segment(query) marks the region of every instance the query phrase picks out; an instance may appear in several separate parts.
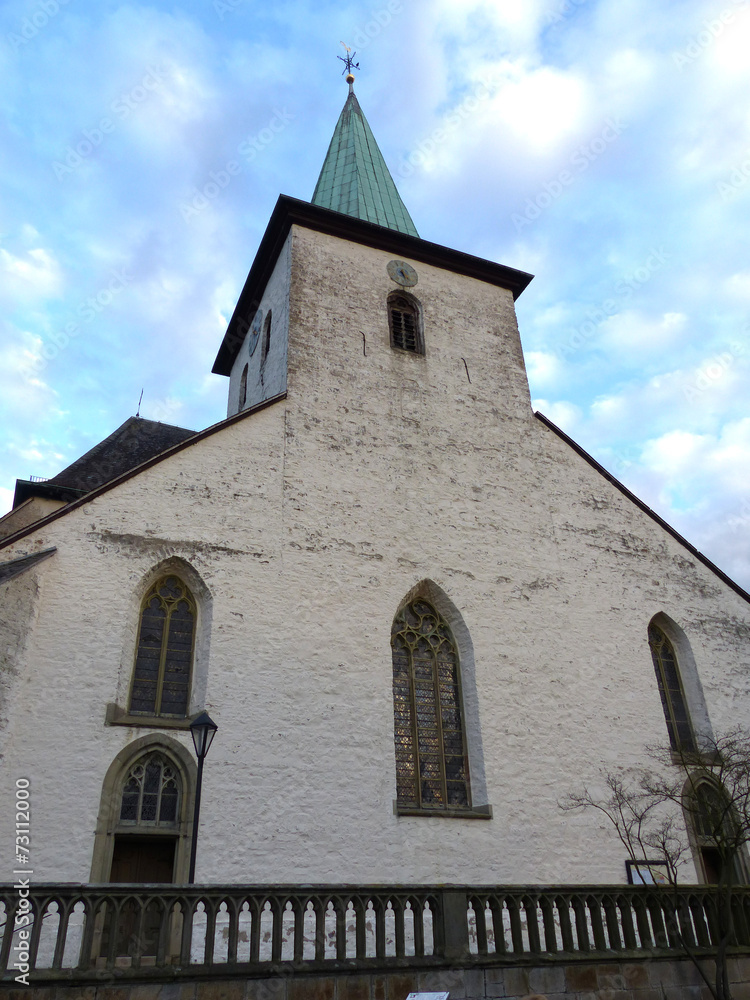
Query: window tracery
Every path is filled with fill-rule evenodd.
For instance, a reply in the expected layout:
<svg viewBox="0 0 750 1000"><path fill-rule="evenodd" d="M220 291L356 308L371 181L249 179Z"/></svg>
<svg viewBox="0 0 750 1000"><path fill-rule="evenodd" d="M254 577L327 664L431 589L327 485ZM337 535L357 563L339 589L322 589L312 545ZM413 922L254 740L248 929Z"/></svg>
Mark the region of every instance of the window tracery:
<svg viewBox="0 0 750 1000"><path fill-rule="evenodd" d="M653 623L649 626L648 635L658 686L672 750L692 751L696 748L691 722L686 704L677 660L673 645L665 633Z"/></svg>
<svg viewBox="0 0 750 1000"><path fill-rule="evenodd" d="M460 672L457 648L448 624L428 601L421 598L407 605L395 618L392 629L393 684L398 806L428 810L471 809L468 764L461 704Z"/></svg>
<svg viewBox="0 0 750 1000"><path fill-rule="evenodd" d="M147 594L142 606L138 642L130 700L130 713L135 714L162 715L176 717L185 717L188 710L194 643L196 608L194 599L188 587L175 574L157 580Z"/></svg>
<svg viewBox="0 0 750 1000"><path fill-rule="evenodd" d="M179 775L175 766L161 753L157 752L137 759L128 772L123 784L122 799L119 819L120 823L141 826L177 826L179 821L179 801L181 792Z"/></svg>

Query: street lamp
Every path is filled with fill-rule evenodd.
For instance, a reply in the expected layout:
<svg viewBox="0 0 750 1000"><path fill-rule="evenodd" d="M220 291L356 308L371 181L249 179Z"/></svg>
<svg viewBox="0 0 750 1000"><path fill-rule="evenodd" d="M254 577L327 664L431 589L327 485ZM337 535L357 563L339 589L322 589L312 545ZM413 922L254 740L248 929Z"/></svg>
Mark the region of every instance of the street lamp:
<svg viewBox="0 0 750 1000"><path fill-rule="evenodd" d="M203 712L189 726L193 740L198 761L198 767L196 787L189 874L188 883L193 885L194 881L200 809L203 767L204 761L212 742L218 727L211 719L207 713Z"/></svg>

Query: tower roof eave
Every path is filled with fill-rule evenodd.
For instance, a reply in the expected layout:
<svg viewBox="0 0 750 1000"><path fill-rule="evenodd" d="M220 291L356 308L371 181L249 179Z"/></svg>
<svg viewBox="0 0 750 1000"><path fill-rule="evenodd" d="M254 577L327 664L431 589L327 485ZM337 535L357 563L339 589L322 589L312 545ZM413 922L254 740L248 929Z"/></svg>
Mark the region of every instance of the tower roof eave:
<svg viewBox="0 0 750 1000"><path fill-rule="evenodd" d="M531 274L477 257L342 213L313 205L308 202L281 195L277 202L229 324L212 369L215 374L230 375L233 363L241 347L282 248L293 225L297 225L366 246L387 251L397 257L420 262L462 274L510 290L515 301L533 279Z"/></svg>

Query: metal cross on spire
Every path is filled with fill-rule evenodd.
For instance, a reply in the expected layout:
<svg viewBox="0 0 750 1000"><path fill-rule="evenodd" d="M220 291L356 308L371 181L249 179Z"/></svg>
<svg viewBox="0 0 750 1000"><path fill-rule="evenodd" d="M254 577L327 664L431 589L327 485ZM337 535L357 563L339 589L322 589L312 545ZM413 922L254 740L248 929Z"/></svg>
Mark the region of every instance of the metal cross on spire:
<svg viewBox="0 0 750 1000"><path fill-rule="evenodd" d="M347 74L346 78L351 87L355 79L352 70L353 68L360 69L359 63L354 62L354 58L356 55L347 44L342 41L341 44L345 49L347 54L346 57L338 56L338 59L345 63L345 68L343 72Z"/></svg>

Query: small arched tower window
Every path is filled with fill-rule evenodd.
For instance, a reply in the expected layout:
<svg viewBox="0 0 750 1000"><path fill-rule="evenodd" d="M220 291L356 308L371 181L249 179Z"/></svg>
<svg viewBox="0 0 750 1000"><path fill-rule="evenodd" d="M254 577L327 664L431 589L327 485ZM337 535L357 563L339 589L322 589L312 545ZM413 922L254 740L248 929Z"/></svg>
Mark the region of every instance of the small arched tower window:
<svg viewBox="0 0 750 1000"><path fill-rule="evenodd" d="M160 578L147 593L141 608L140 626L130 701L130 713L162 716L185 717L188 712L195 632L196 605L190 590L176 575Z"/></svg>
<svg viewBox="0 0 750 1000"><path fill-rule="evenodd" d="M692 752L695 748L695 739L686 703L676 655L672 644L666 634L657 626L652 623L649 627L648 635L658 686L672 750Z"/></svg>
<svg viewBox="0 0 750 1000"><path fill-rule="evenodd" d="M393 292L388 299L388 309L391 340L391 347L419 354L424 354L424 345L421 327L421 320L419 304L413 297L401 292Z"/></svg>
<svg viewBox="0 0 750 1000"><path fill-rule="evenodd" d="M420 598L405 606L395 618L392 628L393 683L397 782L397 805L409 809L439 810L471 808L469 774L460 690L460 671L457 648L448 624L428 601Z"/></svg>
<svg viewBox="0 0 750 1000"><path fill-rule="evenodd" d="M261 350L261 368L264 366L269 352L271 335L272 314L272 310L269 309L265 319L263 331Z"/></svg>
<svg viewBox="0 0 750 1000"><path fill-rule="evenodd" d="M242 410L245 406L247 398L247 385L249 364L245 364L241 376L239 391L239 404L238 409Z"/></svg>

